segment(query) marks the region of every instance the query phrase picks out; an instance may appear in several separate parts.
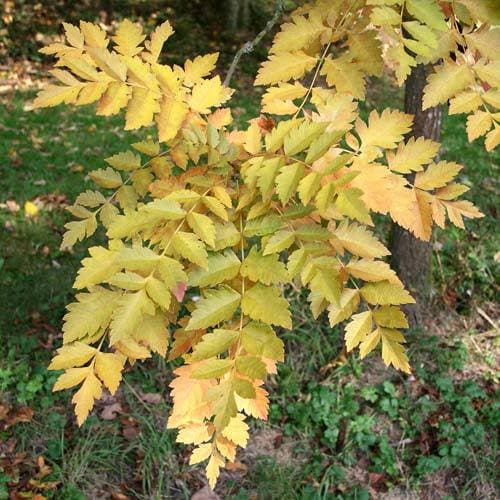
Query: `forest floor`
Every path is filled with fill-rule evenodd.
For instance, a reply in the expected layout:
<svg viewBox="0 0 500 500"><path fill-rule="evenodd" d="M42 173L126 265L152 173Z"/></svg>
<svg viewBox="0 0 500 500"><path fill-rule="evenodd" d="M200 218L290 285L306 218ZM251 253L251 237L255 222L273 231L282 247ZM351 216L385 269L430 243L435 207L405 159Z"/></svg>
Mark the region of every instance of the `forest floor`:
<svg viewBox="0 0 500 500"><path fill-rule="evenodd" d="M498 272L498 169L500 154L487 154L480 143L467 144L463 117L445 117L443 131L443 158L466 165L460 180L471 187L468 196L487 216L467 223L466 232L453 228L435 232L432 243L434 264L432 304L424 327L408 334L409 354L414 371L409 378L384 367L375 356L362 363L356 355L343 355L341 329L328 327L326 320L313 321L302 297L292 297L295 330L282 333L288 358L268 385L271 399L269 422L255 423L248 449L240 453L232 469L223 473L216 492L221 498L240 499L498 498L500 491L498 472L498 432L500 405L498 394L499 341ZM5 92L0 98L0 410L0 499L43 498L79 499L92 498L217 498L208 494L202 469L188 465L188 449L175 444L176 432L164 428L170 405L168 390L172 367L159 357L140 364L125 375L125 382L115 396L104 397L84 426L76 427L68 392L52 394L51 388L58 375L45 369L53 352L61 343L61 319L73 293L71 287L80 260L86 253L85 245L77 245L72 252L59 250L63 226L70 215L63 209L91 184L85 173L103 165L103 158L124 150L134 138L122 131L122 117L97 118L90 107L29 111L33 91ZM372 85L368 106L380 107L402 102L401 95L384 82ZM232 106L240 124L253 115L259 98L247 92ZM39 207L37 217L31 217L23 208L27 200Z"/></svg>

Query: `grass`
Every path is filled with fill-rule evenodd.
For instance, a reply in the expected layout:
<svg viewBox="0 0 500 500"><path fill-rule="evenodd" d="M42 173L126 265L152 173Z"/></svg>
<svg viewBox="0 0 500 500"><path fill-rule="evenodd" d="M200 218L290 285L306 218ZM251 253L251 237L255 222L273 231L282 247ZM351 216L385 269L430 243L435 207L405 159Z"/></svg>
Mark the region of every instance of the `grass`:
<svg viewBox="0 0 500 500"><path fill-rule="evenodd" d="M462 117L445 117L443 130L444 158L467 165L462 180L471 186L470 197L487 214L485 219L469 222L467 232L449 229L435 233L435 302L458 321L431 325L423 332L412 332L409 342L414 375L408 379L384 368L374 357L365 362L343 354L341 332L311 318L300 297L293 297L295 330L283 334L288 358L270 384L271 402L269 423L254 423L252 442L233 471L224 472L219 491L226 498L242 500L250 498L367 499L375 492L397 491L410 495L438 494L440 498L495 498L498 485L494 464L498 456L496 433L500 412L493 352L482 336L491 327L486 323L471 323L470 317L479 307L491 316L490 305L498 298L496 254L499 242L495 228L498 202L494 185L499 156L485 153L480 144L467 145ZM200 468L188 466L188 451L175 444L175 433L164 428L169 409L167 390L171 368L164 360L155 359L134 368L117 395L98 404L96 412L81 429L75 425L67 394L51 394L55 375L45 369L54 348L59 345L61 318L72 295L71 283L86 248L79 244L73 253L59 251L62 227L67 218L61 207L90 185L85 173L102 165L102 159L126 148L135 139L121 131L121 118L96 118L90 108L23 111L30 94L18 93L0 103L0 157L8 159L0 180L1 203L12 199L22 208L15 213L0 208L0 302L3 311L0 317L0 409L10 410L5 418L0 411L0 499L15 491L22 495L41 494L48 498L80 499L123 494L133 498L188 498L205 485ZM254 99L245 95L236 102L234 110L240 125L256 112ZM23 203L38 197L44 204L37 220L24 218ZM35 411L32 419L9 426L24 405ZM374 100L375 104L389 98L385 87ZM116 404L119 410L108 420L102 417ZM42 468L37 457L43 457L49 469Z"/></svg>

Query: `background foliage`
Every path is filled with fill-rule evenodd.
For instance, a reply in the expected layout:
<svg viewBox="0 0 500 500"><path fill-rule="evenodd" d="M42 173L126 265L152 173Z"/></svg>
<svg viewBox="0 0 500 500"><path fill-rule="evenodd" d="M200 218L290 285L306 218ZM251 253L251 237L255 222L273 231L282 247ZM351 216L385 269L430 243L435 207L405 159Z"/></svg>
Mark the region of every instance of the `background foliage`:
<svg viewBox="0 0 500 500"><path fill-rule="evenodd" d="M391 381L377 362L365 366L339 353L341 332L313 323L298 296L294 304L294 321L300 325L286 336L288 360L280 372L271 407L271 430L257 430L254 447L241 457L239 466L224 477L223 491L228 497L245 498L256 494L263 498L302 497L360 498L389 489L426 492L439 491L441 496L486 498L495 496L495 428L498 424L498 399L494 392L496 353L495 340L496 252L495 230L496 202L495 179L498 156L485 154L480 146L468 146L461 117L446 118L443 142L450 156L468 165L467 178L474 200L489 217L472 225L470 235L450 229L437 234L433 245L443 249L435 267L435 311L445 308L446 314L410 340L413 365L417 368L414 379L404 383L396 374ZM189 467L161 419L167 412L164 396L171 370L153 361L138 372L127 375L128 383L115 399L105 402L99 411L111 419L103 425L94 418L89 427L77 431L67 410L66 398L49 393L55 377L45 369L51 347L58 337L64 306L70 299L70 286L80 255L58 251L65 214L61 209L88 185L81 173L94 168L102 156L123 150L127 145L116 120L97 119L87 110L22 112L29 93L8 93L2 98L0 154L10 162L1 180L2 223L1 244L2 363L0 373L2 443L0 453L4 491L29 491L54 497L81 498L102 492L146 497L187 496L203 486L201 474ZM372 86L369 104L379 107L400 98L386 83ZM242 124L251 111L252 97L242 96L234 106ZM35 219L9 201L23 207L29 199L40 208ZM105 135L91 133L98 127L107 130ZM296 489L290 491L290 477Z"/></svg>

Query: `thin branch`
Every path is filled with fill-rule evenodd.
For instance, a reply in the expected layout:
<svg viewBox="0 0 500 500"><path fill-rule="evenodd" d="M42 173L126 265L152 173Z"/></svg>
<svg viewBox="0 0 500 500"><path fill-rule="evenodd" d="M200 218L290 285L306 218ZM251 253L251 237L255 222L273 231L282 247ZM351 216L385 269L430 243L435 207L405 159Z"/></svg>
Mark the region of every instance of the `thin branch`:
<svg viewBox="0 0 500 500"><path fill-rule="evenodd" d="M228 87L233 76L235 70L241 58L244 54L248 54L254 51L255 48L260 42L272 29L281 17L284 10L283 0L277 0L273 16L266 25L264 29L251 41L246 42L237 52L230 66L224 81L224 86Z"/></svg>

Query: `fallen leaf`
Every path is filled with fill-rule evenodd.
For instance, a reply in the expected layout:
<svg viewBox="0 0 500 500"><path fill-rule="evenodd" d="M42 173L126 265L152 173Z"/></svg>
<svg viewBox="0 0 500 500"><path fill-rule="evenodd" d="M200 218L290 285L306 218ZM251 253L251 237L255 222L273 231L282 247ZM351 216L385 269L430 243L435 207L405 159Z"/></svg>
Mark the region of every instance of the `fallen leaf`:
<svg viewBox="0 0 500 500"><path fill-rule="evenodd" d="M206 486L201 489L192 495L191 500L218 500L221 498L208 486Z"/></svg>
<svg viewBox="0 0 500 500"><path fill-rule="evenodd" d="M24 210L26 219L27 218L34 218L38 215L39 211L38 207L33 202L29 201L27 201L24 205Z"/></svg>
<svg viewBox="0 0 500 500"><path fill-rule="evenodd" d="M116 403L111 404L104 407L100 414L101 418L105 420L114 420L117 416L117 414L122 412L122 408L120 404L121 403L116 402Z"/></svg>
<svg viewBox="0 0 500 500"><path fill-rule="evenodd" d="M158 404L162 402L163 398L161 394L155 393L145 393L141 395L141 399L145 402L151 404Z"/></svg>

